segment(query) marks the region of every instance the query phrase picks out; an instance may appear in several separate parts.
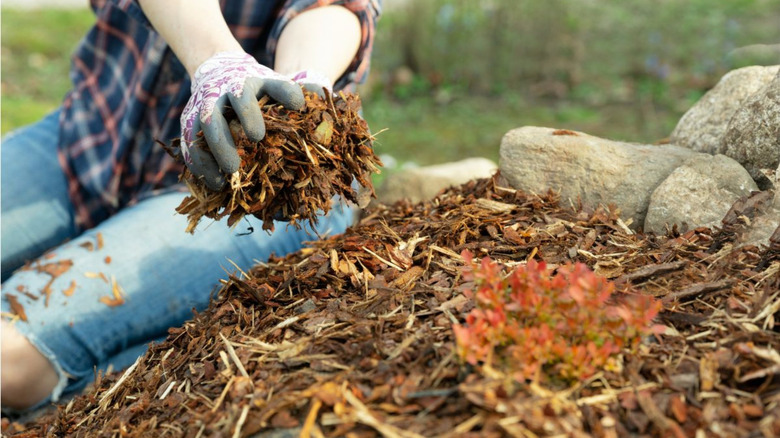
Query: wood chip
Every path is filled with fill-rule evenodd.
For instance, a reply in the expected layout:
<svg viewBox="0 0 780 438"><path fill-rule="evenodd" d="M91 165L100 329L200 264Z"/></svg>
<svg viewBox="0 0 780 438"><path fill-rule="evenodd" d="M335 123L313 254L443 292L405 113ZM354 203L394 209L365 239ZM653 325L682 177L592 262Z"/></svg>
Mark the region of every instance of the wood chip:
<svg viewBox="0 0 780 438"><path fill-rule="evenodd" d="M343 92L334 98L321 99L316 93L305 92L306 106L302 111L290 111L263 98L258 102L264 114L266 133L262 141L256 144L247 138L234 112L228 110L225 115L241 157L241 166L222 191L216 192L209 190L204 183L186 170L181 178L192 192L177 208L177 212L188 216L187 232L193 232L201 218L219 219L226 217L228 226L235 226L244 216L253 215L263 220L263 230L274 230L274 220L280 217L288 220L289 225L300 229L307 221L316 225L319 215L330 210L335 196L357 203L361 201L360 193L374 194L370 175L379 171L381 164L372 147L373 138L366 123L358 114L361 105L358 96ZM352 188L353 179L366 189L360 192ZM168 151L179 149L175 143ZM208 147L204 141L201 147Z"/></svg>

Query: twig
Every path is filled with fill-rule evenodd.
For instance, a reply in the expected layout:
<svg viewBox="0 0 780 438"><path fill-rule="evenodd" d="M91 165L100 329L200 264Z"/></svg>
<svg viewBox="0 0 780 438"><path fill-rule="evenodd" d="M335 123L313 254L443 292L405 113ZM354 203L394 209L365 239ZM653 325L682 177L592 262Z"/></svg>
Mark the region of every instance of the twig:
<svg viewBox="0 0 780 438"><path fill-rule="evenodd" d="M415 433L403 430L389 424L380 422L369 410L349 389L345 387L342 393L347 402L355 408L356 412L357 421L368 426L372 427L385 436L389 438L424 438L423 436Z"/></svg>
<svg viewBox="0 0 780 438"><path fill-rule="evenodd" d="M312 403L312 407L311 407L300 433L300 438L310 438L312 429L315 424L319 410L322 406L322 402L319 398L315 398Z"/></svg>
<svg viewBox="0 0 780 438"><path fill-rule="evenodd" d="M674 293L670 294L663 298L663 301L667 303L676 300L705 293L708 293L723 289L732 285L733 281L729 280L721 280L719 281L706 283L696 284Z"/></svg>
<svg viewBox="0 0 780 438"><path fill-rule="evenodd" d="M249 375L238 357L233 347L224 335L220 332L219 334L222 340L226 347L228 353L231 358L236 365L241 375L245 377L249 377Z"/></svg>
<svg viewBox="0 0 780 438"><path fill-rule="evenodd" d="M141 356L126 370L120 378L109 390L104 393L99 402L101 411L104 411L108 404L110 398L133 372L140 362L143 356Z"/></svg>
<svg viewBox="0 0 780 438"><path fill-rule="evenodd" d="M241 428L242 430L243 425L246 420L250 407L249 403L243 407L243 408L240 416L236 425L235 432L234 430L233 438L240 438Z"/></svg>
<svg viewBox="0 0 780 438"><path fill-rule="evenodd" d="M215 403L211 410L212 413L217 411L217 410L221 404L225 397L230 387L234 381L235 380L235 376L231 376L231 377L225 386L225 387Z"/></svg>

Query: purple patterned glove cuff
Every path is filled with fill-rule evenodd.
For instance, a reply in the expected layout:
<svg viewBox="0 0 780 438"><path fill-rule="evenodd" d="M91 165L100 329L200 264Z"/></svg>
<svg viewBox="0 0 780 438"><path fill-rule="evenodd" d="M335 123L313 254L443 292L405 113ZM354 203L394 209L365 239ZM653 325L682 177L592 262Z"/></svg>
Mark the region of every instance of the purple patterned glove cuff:
<svg viewBox="0 0 780 438"><path fill-rule="evenodd" d="M302 85L309 84L325 88L332 93L333 91L333 84L327 75L315 70L304 70L288 76L292 80Z"/></svg>
<svg viewBox="0 0 780 438"><path fill-rule="evenodd" d="M195 95L197 91L205 87L213 88L215 86L227 85L230 89L228 91L241 94L243 82L237 83L231 76L238 75L245 79L250 76L259 77L279 77L280 75L271 69L258 63L256 59L246 52L218 52L210 58L203 62L195 71L191 87L192 94Z"/></svg>

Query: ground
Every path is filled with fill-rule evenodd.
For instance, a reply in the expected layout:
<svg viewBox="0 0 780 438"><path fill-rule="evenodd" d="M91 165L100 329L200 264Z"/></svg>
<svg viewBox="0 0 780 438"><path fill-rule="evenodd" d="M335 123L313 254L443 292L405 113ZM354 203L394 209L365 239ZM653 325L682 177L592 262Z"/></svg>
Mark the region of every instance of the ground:
<svg viewBox="0 0 780 438"><path fill-rule="evenodd" d="M157 436L164 431L174 436L264 436L279 430L306 436L522 436L564 434L578 436L776 436L780 431L779 385L775 376L780 368L780 336L775 322L780 306L780 246L734 248L732 242L740 230L747 210L735 209L720 229L701 229L662 236L636 234L627 228L613 210L560 207L556 195L535 196L512 190L498 178L473 182L416 206L404 202L374 210L346 234L315 243L312 248L263 264L229 279L213 306L180 328L172 329L166 342L155 346L127 372L98 378L94 389L19 433L21 437L47 434ZM583 380L564 385L553 377L517 381L500 367L472 366L459 358L452 329L454 323L462 323L474 304L464 292L475 285L463 278L463 249L498 260L510 268L535 258L555 267L580 261L614 284L618 293L655 296L664 306L657 320L665 329L644 341L635 352L626 350L614 364Z"/></svg>

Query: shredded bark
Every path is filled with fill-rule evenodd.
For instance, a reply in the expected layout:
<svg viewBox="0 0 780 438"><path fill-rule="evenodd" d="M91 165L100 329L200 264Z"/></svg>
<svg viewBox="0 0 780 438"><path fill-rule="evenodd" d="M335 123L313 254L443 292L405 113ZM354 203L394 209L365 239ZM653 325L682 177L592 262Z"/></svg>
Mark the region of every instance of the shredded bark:
<svg viewBox="0 0 780 438"><path fill-rule="evenodd" d="M554 192L539 196L505 188L499 176L448 190L430 202L375 208L345 234L311 243L310 247L282 258L275 258L229 278L210 307L182 327L170 329L167 341L155 345L126 372L97 377L93 389L20 431L16 436L255 436L353 436L357 437L534 436L780 436L780 335L776 321L780 311L780 256L772 248L749 246L734 249L732 230L703 228L662 236L631 233L613 209L563 208ZM658 320L667 327L664 333L646 340L635 355L625 354L621 363L571 387L533 382L518 384L497 370L469 366L457 360L452 323L461 322L474 305L462 292L474 286L461 279L462 249L495 259L511 267L534 257L554 266L577 260L596 270L615 279L619 293L632 290L662 298L665 308ZM8 434L23 426L7 426Z"/></svg>
<svg viewBox="0 0 780 438"><path fill-rule="evenodd" d="M267 96L260 100L266 128L266 135L260 143L251 142L245 135L235 113L228 111L226 115L241 161L239 170L221 191L213 192L186 169L181 177L192 193L183 201L176 211L189 217L187 231L192 232L203 217L218 219L227 217L228 226L233 226L246 215L253 215L263 220L263 230L273 230L275 220L283 219L299 229L305 220L316 225L318 215L329 211L334 195L362 205L374 194L370 174L379 172L381 162L372 150L373 138L366 123L358 114L361 105L358 95L343 93L322 99L316 93L306 92L306 108L302 111L290 111L277 104L269 104ZM358 191L353 186L354 180L368 191L367 200L359 199Z"/></svg>

